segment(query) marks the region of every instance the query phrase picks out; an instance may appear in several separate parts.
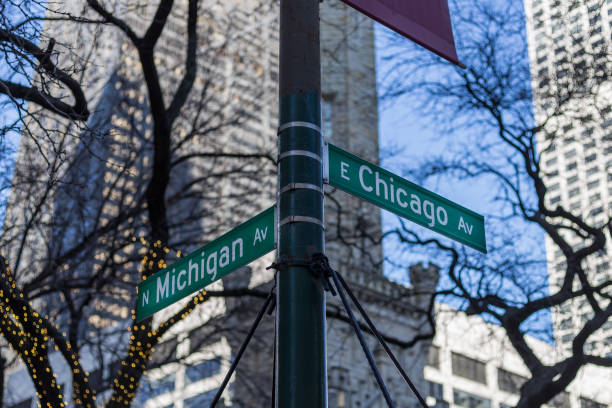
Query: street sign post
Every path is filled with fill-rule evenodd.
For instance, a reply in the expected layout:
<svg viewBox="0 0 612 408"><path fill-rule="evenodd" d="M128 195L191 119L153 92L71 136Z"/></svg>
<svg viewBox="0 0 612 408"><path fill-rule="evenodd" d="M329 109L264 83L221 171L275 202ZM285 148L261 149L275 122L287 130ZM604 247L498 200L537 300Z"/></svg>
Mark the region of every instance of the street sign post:
<svg viewBox="0 0 612 408"><path fill-rule="evenodd" d="M271 207L220 237L202 247L138 284L137 295L136 320L140 321L156 312L220 279L237 269L249 263L273 250L275 246L275 208Z"/></svg>
<svg viewBox="0 0 612 408"><path fill-rule="evenodd" d="M329 163L329 184L336 187L407 219L473 248L483 253L487 253L485 234L484 217L447 199L440 196L402 178L380 167L366 161L329 143L328 147Z"/></svg>
<svg viewBox="0 0 612 408"><path fill-rule="evenodd" d="M462 66L458 59L455 47L450 15L447 0L413 0L409 1L389 0L342 0L343 2L356 9L382 24L457 65Z"/></svg>
<svg viewBox="0 0 612 408"><path fill-rule="evenodd" d="M326 321L325 292L320 277L313 273L307 264L314 254L321 254L325 252L323 202L321 112L321 79L319 23L319 0L280 0L278 166L278 262L287 265L277 275L275 398L274 406L285 408L327 408Z"/></svg>

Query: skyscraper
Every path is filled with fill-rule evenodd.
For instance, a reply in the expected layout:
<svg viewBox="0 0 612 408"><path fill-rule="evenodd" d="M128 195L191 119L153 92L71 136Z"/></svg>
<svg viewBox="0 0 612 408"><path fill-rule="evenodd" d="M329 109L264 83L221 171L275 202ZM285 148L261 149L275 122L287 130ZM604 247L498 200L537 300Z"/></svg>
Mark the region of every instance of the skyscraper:
<svg viewBox="0 0 612 408"><path fill-rule="evenodd" d="M21 259L14 268L25 282L45 267L54 273L40 284L47 289L54 279L78 282L93 271L105 271L92 287L73 288L67 291L82 308L86 324L76 329L88 345L86 366L102 401L125 350L115 347L131 335L125 330L139 274L135 273L144 254L135 238L148 229L142 201L150 174L152 120L137 54L126 36L114 28L49 23L48 33L71 40L78 55L86 59L83 73L93 114L87 128L62 133L62 150L70 159L60 162L51 176L45 164L35 169L42 180L63 180L51 190L52 198L46 201L44 193L26 183L13 190L5 223L15 234L7 249L10 260ZM197 16L207 29L199 35L198 56L199 62L193 90L173 129L173 173L167 197L171 248L189 252L274 203L276 191L275 167L266 155L274 157L276 151L278 54L278 22L276 2L238 1L207 2ZM396 285L382 276L382 259L380 213L374 206L330 189L326 207L327 236L329 261L344 274L419 386L425 357L421 346L411 347L410 339L429 328L422 312L429 302L423 294L434 289L438 273L421 267L412 278L417 290ZM165 335L156 350L151 370L144 379L136 402L147 408L200 406L209 401L241 343L260 303L257 299L211 299ZM377 105L373 28L371 20L339 3L322 5L323 132L331 141L369 160L378 162ZM328 298L328 364L331 407L376 407L384 404L367 364L337 299ZM259 330L223 401L234 407L264 406L271 397L273 349L273 323L269 317ZM165 98L171 98L185 69L187 2L176 3L156 49L156 62ZM265 269L273 260L269 256L213 285L210 290L239 287L268 290L274 273ZM32 171L31 164L40 164L41 151L50 157L64 160L54 139L41 146L24 137L16 166L16 180ZM135 6L113 1L113 12L122 17L141 35L155 12L155 4L145 3ZM378 349L375 356L399 406L412 406L416 401ZM7 405L27 403L34 393L23 371L16 368L7 379ZM38 304L63 327L71 317L67 310L58 310L63 298L59 295ZM53 262L83 241L86 250L58 265ZM67 372L59 372L66 396L72 394ZM42 220L29 204L39 202L45 206ZM157 314L155 322L169 316L179 305ZM91 235L112 226L112 234ZM40 228L24 228L32 219ZM84 303L94 291L97 301ZM77 15L81 5L69 5ZM243 153L239 161L230 156Z"/></svg>
<svg viewBox="0 0 612 408"><path fill-rule="evenodd" d="M542 167L548 189L547 203L552 209L558 205L597 227L604 226L612 214L612 93L610 49L612 38L612 0L601 1L525 0L525 6L536 123L544 127L537 137ZM562 351L571 351L571 344L579 328L591 317L587 299L553 308L553 324L557 344ZM589 257L584 266L593 286L612 278L612 253L609 228L606 232L607 249ZM550 288L554 291L561 287L566 269L561 250L548 238L546 244ZM586 352L596 351L601 355L612 355L612 322L608 322L592 336L586 346ZM568 229L566 235L575 249L586 245L585 240Z"/></svg>

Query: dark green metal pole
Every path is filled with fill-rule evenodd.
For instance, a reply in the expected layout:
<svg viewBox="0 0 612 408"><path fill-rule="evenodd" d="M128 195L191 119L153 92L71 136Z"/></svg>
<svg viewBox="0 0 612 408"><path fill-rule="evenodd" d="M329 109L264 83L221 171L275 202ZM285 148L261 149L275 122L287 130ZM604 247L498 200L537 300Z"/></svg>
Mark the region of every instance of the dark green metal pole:
<svg viewBox="0 0 612 408"><path fill-rule="evenodd" d="M276 408L327 408L326 348L325 333L325 295L320 281L313 276L308 268L298 263L310 260L312 253L324 253L322 161L322 144L320 128L320 85L319 0L281 0L280 4L279 131L279 228L278 253L279 261L288 263L289 267L278 272L277 326L278 340L277 345Z"/></svg>

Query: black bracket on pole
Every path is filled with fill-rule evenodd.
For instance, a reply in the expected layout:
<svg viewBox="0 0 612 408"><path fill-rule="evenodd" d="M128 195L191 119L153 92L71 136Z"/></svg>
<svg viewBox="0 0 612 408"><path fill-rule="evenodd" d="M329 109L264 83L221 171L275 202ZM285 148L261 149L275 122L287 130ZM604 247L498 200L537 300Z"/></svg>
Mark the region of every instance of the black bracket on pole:
<svg viewBox="0 0 612 408"><path fill-rule="evenodd" d="M366 322L371 332L377 339L389 357L400 374L416 397L423 408L428 408L424 399L418 391L380 333L377 329L356 297L340 274L330 267L327 257L323 254L313 254L311 262L311 270L322 279L324 287L328 286L331 293L335 295L337 290L364 352L387 404L391 408L395 406L392 401L387 388L377 367L371 352L364 337L361 329L353 313L352 309L344 292L345 290L353 302ZM330 279L335 284L331 285Z"/></svg>
<svg viewBox="0 0 612 408"><path fill-rule="evenodd" d="M271 314L273 312L275 304L275 292L276 284L271 289L269 294L265 301L249 331L228 371L221 384L209 408L214 408L220 399L230 379L238 365L242 356L262 319L265 313Z"/></svg>

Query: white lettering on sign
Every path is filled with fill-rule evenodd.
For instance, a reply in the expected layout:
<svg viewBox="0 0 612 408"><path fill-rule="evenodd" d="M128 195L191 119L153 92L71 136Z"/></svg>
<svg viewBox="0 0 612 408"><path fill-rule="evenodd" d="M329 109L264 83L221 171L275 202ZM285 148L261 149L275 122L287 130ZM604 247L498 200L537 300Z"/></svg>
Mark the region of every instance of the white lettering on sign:
<svg viewBox="0 0 612 408"><path fill-rule="evenodd" d="M458 230L464 229L462 230L469 235L471 235L473 227L473 226L464 221L463 217L460 217L459 225L458 226Z"/></svg>
<svg viewBox="0 0 612 408"><path fill-rule="evenodd" d="M142 302L142 306L147 305L149 302L149 292L148 290L145 292L143 292Z"/></svg>
<svg viewBox="0 0 612 408"><path fill-rule="evenodd" d="M266 239L267 231L267 227L263 230L258 229L260 228L256 228L255 236L254 238L253 245L254 247L259 240L260 243Z"/></svg>
<svg viewBox="0 0 612 408"><path fill-rule="evenodd" d="M206 263L207 273L208 275L212 275L212 279L213 281L216 277L217 271L217 252L214 252L208 256Z"/></svg>
<svg viewBox="0 0 612 408"><path fill-rule="evenodd" d="M200 275L201 279L204 279L205 277L205 252L202 252L201 257L201 264ZM197 271L196 272L197 274Z"/></svg>
<svg viewBox="0 0 612 408"><path fill-rule="evenodd" d="M434 202L427 200L423 200L417 194L411 193L409 197L410 201L408 203L408 193L405 189L395 186L393 177L389 177L388 182L378 171L374 171L366 165L360 165L358 175L360 186L364 191L369 193L373 192L379 197L402 208L408 208L416 215L423 216L427 219L426 224L430 227L434 227L437 223L443 226L447 225L449 220L447 210L441 206L437 206ZM350 168L350 164L342 161L340 163L340 177L349 181L348 172ZM471 234L472 226L466 223L462 220L458 229L464 229L466 233ZM368 176L374 176L373 180ZM257 240L257 230L255 240Z"/></svg>
<svg viewBox="0 0 612 408"><path fill-rule="evenodd" d="M198 266L197 262L193 263L191 259L190 259L188 267L188 285L191 285L192 277L192 273L193 271L194 281L195 282L199 281L198 280Z"/></svg>
<svg viewBox="0 0 612 408"><path fill-rule="evenodd" d="M239 244L240 254L239 252L239 257L240 259L243 255L243 241L241 238L237 238L239 239L234 240L232 244L232 262L235 261L236 249L236 248Z"/></svg>
<svg viewBox="0 0 612 408"><path fill-rule="evenodd" d="M157 278L157 291L156 302L158 302L169 295L168 291L169 289L168 280L169 282L169 276L168 272L166 272L164 280L162 284L161 276Z"/></svg>
<svg viewBox="0 0 612 408"><path fill-rule="evenodd" d="M187 271L185 270L181 270L178 275L177 282L177 288L179 291L184 289L187 284L185 281L181 282L181 277L184 277L187 273Z"/></svg>
<svg viewBox="0 0 612 408"><path fill-rule="evenodd" d="M230 260L229 253L229 249L226 245L221 249L220 253L219 266L223 268L229 265Z"/></svg>
<svg viewBox="0 0 612 408"><path fill-rule="evenodd" d="M413 212L418 215L421 215L421 201L419 197L415 194L411 194L411 198L410 207Z"/></svg>
<svg viewBox="0 0 612 408"><path fill-rule="evenodd" d="M197 260L190 259L187 265L182 269L177 272L174 268L163 276L157 277L156 284L156 302L160 301L188 288L193 284L204 278L208 275L211 281L216 280L219 269L226 268L233 262L243 257L243 242L242 238L237 238L232 243L230 252L230 246L223 246L219 251L215 251L208 253L204 252L200 253L201 259L200 265ZM265 230L258 230L261 240L265 240L267 233L267 226ZM143 305L148 303L148 291L143 294Z"/></svg>
<svg viewBox="0 0 612 408"><path fill-rule="evenodd" d="M407 196L407 194L405 190L401 188L398 188L396 192L396 196L397 202L402 208L406 208L408 207L408 203L402 200L402 195L405 196Z"/></svg>
<svg viewBox="0 0 612 408"><path fill-rule="evenodd" d="M388 201L388 189L387 185L384 180L380 179L379 177L379 173L375 172L376 195L380 197L380 191L379 187L382 185L384 188L384 199Z"/></svg>
<svg viewBox="0 0 612 408"><path fill-rule="evenodd" d="M364 165L362 165L359 170L359 180L362 188L367 192L372 192L374 187L366 186L363 177L364 170L372 174L372 170L368 167Z"/></svg>
<svg viewBox="0 0 612 408"><path fill-rule="evenodd" d="M426 218L430 221L428 224L432 228L435 224L434 209L434 204L431 202L427 200L426 199L423 203L423 212Z"/></svg>
<svg viewBox="0 0 612 408"><path fill-rule="evenodd" d="M341 165L341 176L342 178L350 181L350 179L346 174L346 173L348 170L349 164L345 162L341 162L340 167Z"/></svg>
<svg viewBox="0 0 612 408"><path fill-rule="evenodd" d="M436 214L438 222L442 225L447 225L448 221L448 215L445 209L446 208L439 206L436 212Z"/></svg>

